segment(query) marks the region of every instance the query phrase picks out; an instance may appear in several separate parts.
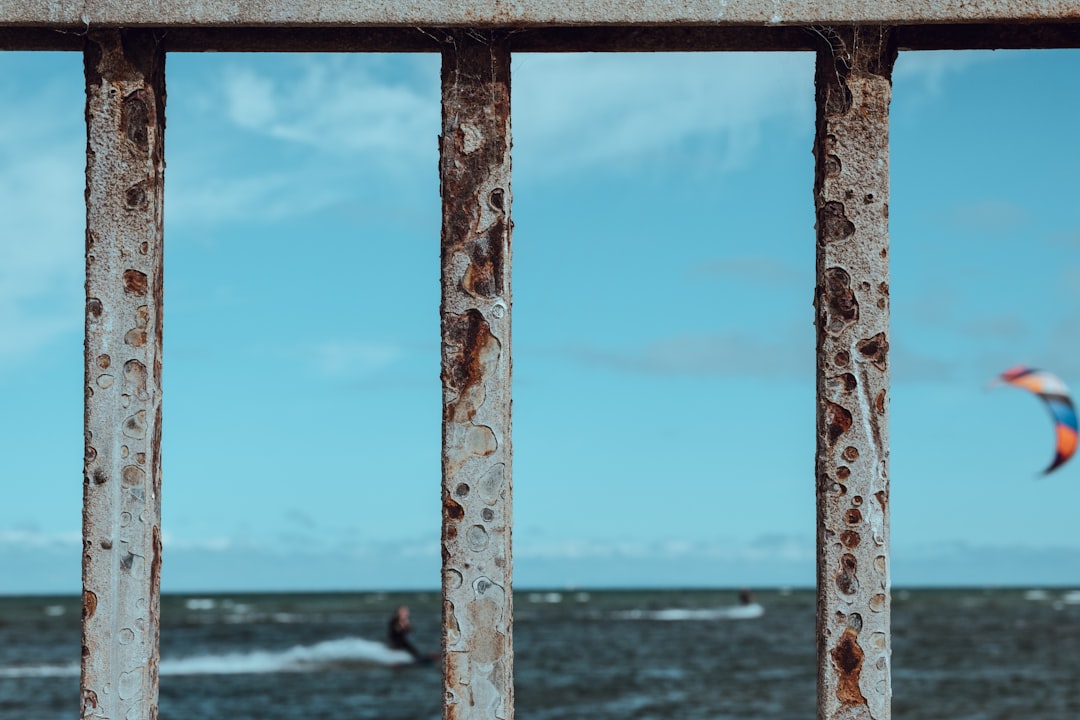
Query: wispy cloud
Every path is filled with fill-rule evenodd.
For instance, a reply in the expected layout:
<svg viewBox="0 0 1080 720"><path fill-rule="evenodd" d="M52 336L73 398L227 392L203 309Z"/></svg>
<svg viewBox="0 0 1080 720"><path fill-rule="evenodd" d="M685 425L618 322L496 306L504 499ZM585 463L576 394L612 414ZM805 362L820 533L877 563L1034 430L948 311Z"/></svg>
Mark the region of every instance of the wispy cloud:
<svg viewBox="0 0 1080 720"><path fill-rule="evenodd" d="M82 533L78 531L57 532L49 533L38 530L24 529L0 529L0 549L15 550L26 550L30 549L43 550L70 550L82 545Z"/></svg>
<svg viewBox="0 0 1080 720"><path fill-rule="evenodd" d="M514 60L513 130L516 161L528 171L550 176L674 153L684 158L697 156L708 146L710 166L730 169L749 162L768 122L796 128L812 123L812 56L808 54L730 54L563 54L518 56ZM304 145L329 153L363 155L397 167L419 168L434 164L440 112L437 64L395 60L409 65L405 73L383 64L338 55L289 59L284 73L270 73L250 61L229 63L219 84L227 119L236 127L284 142Z"/></svg>
<svg viewBox="0 0 1080 720"><path fill-rule="evenodd" d="M516 156L523 167L549 176L674 154L688 157L691 140L695 154L705 153L712 168L733 169L751 160L769 122L793 128L812 126L813 60L811 54L675 54L581 54L525 56L515 59L513 115Z"/></svg>
<svg viewBox="0 0 1080 720"><path fill-rule="evenodd" d="M83 205L85 146L81 84L59 78L42 86L20 87L0 82L0 107L5 108L0 119L0 328L0 363L20 361L82 325L82 284L85 211ZM6 57L0 64L0 76L7 75L15 61Z"/></svg>
<svg viewBox="0 0 1080 720"><path fill-rule="evenodd" d="M968 322L959 324L959 330L966 335L976 338L997 339L1012 341L1023 337L1028 334L1029 330L1028 324L1022 316L1015 314L1002 314L1004 315L987 316L975 318Z"/></svg>
<svg viewBox="0 0 1080 720"><path fill-rule="evenodd" d="M312 357L317 371L324 376L336 378L345 377L362 377L370 375L391 365L403 355L403 348L395 344L360 341L328 341L314 345Z"/></svg>
<svg viewBox="0 0 1080 720"><path fill-rule="evenodd" d="M959 204L952 209L949 220L953 226L960 230L975 233L981 236L999 236L1013 232L1030 221L1031 215L1027 209L1010 201L997 199L985 199L981 201Z"/></svg>
<svg viewBox="0 0 1080 720"><path fill-rule="evenodd" d="M690 273L691 277L718 277L729 280L772 287L788 287L811 288L814 283L812 265L807 265L801 268L775 257L760 255L717 258L691 269Z"/></svg>
<svg viewBox="0 0 1080 720"><path fill-rule="evenodd" d="M425 83L423 75L397 76L379 72L379 66L360 58L344 56L296 57L289 61L284 75L269 73L252 64L231 63L225 69L222 88L227 116L235 125L284 141L297 143L331 153L367 153L398 160L418 158L435 162L440 113L437 68L433 66ZM428 142L419 144L416 138L427 138ZM402 58L399 63L414 62Z"/></svg>
<svg viewBox="0 0 1080 720"><path fill-rule="evenodd" d="M276 172L245 176L241 174L224 177L217 173L207 173L202 179L195 176L206 167L182 167L171 176L167 189L167 223L210 225L232 221L242 221L250 225L265 225L295 216L314 213L335 205L343 197L338 185L331 183L323 185L307 182L308 171L303 169L298 173Z"/></svg>
<svg viewBox="0 0 1080 720"><path fill-rule="evenodd" d="M514 550L516 558L530 558L580 560L591 559L600 560L616 558L637 559L687 559L692 558L733 561L757 561L766 562L770 560L796 561L813 559L815 551L813 538L790 535L768 535L741 542L717 541L696 541L687 539L671 538L650 542L632 542L616 539L565 539L555 542L539 542L519 541Z"/></svg>
<svg viewBox="0 0 1080 720"><path fill-rule="evenodd" d="M945 91L946 81L961 74L972 66L1001 58L1000 54L996 56L992 51L942 51L901 52L894 69L894 80L900 83L909 83L918 88L925 94L931 96L939 95Z"/></svg>
<svg viewBox="0 0 1080 720"><path fill-rule="evenodd" d="M794 330L777 337L762 339L739 331L681 335L659 339L641 348L625 350L591 347L574 347L569 353L582 362L612 367L623 371L673 375L722 376L812 378L814 370L814 344L812 328L808 327L801 333Z"/></svg>

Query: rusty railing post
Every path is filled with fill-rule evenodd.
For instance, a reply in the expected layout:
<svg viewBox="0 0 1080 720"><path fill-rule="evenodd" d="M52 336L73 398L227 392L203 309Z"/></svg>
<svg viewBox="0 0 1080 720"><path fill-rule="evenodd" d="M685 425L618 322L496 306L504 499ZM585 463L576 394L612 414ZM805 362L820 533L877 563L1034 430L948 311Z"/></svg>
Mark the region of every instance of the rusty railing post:
<svg viewBox="0 0 1080 720"><path fill-rule="evenodd" d="M83 562L82 717L116 720L157 718L159 640L161 355L164 86L164 50L150 33L114 30L89 33L84 50L87 100L87 177L85 389L85 438Z"/></svg>
<svg viewBox="0 0 1080 720"><path fill-rule="evenodd" d="M440 141L440 183L443 207L442 244L443 518L443 633L444 715L445 720L513 719L511 510L512 506L511 455L510 234L510 53L506 38L487 32L455 31L447 35L442 58L442 133Z"/></svg>
<svg viewBox="0 0 1080 720"><path fill-rule="evenodd" d="M816 28L825 42L818 53L816 80L817 115L815 188L817 251L816 325L817 329L817 570L818 720L886 720L891 716L888 437L888 339L889 317L888 253L888 126L892 68L897 49L889 28Z"/></svg>

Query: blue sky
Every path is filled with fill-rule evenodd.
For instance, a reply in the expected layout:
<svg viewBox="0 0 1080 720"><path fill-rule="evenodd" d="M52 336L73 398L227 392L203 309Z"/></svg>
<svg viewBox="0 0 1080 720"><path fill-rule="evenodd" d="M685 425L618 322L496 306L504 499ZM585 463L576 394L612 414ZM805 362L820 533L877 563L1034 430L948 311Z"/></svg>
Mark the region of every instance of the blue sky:
<svg viewBox="0 0 1080 720"><path fill-rule="evenodd" d="M812 585L814 577L813 58L808 54L674 54L666 55L517 55L513 64L515 583L520 587L579 585ZM168 57L163 504L165 590L437 587L440 488L438 74L437 56L175 54ZM990 378L1014 363L1038 365L1080 385L1080 146L1075 142L1080 96L1080 54L1075 51L904 53L897 62L892 109L892 519L894 584L1080 584L1080 464L1037 479L1052 455L1050 420L1034 398L1011 388L985 389ZM83 105L80 55L2 53L0 70L0 456L5 459L0 517L0 592L76 592L79 586L82 429Z"/></svg>

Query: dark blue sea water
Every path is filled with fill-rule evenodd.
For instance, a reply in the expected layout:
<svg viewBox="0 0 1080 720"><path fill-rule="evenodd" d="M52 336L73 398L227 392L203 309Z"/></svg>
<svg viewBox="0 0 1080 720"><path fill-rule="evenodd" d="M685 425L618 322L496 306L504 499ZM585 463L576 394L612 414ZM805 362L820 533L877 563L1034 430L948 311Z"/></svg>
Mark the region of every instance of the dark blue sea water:
<svg viewBox="0 0 1080 720"><path fill-rule="evenodd" d="M760 617L740 618L729 611L737 602L736 591L647 591L518 592L515 599L516 714L519 720L811 720L815 719L814 592L758 591L757 598L764 611ZM225 720L326 719L433 720L440 717L441 680L439 668L410 666L382 644L388 617L400 602L412 607L416 643L424 650L438 650L440 601L435 593L165 596L162 602L161 719ZM1060 589L1044 590L902 590L894 593L894 718L901 720L1063 720L1080 717L1080 593ZM79 604L77 598L0 598L0 719L58 720L78 717Z"/></svg>

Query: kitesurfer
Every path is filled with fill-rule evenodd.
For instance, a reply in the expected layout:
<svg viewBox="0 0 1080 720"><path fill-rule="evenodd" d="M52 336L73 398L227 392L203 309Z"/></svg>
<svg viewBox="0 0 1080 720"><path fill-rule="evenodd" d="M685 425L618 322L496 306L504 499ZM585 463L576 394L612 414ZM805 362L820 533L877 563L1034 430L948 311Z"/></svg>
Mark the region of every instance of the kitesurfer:
<svg viewBox="0 0 1080 720"><path fill-rule="evenodd" d="M412 630L409 614L409 608L403 605L398 607L389 622L388 631L388 644L390 648L407 651L417 662L426 659L410 641L407 636Z"/></svg>

